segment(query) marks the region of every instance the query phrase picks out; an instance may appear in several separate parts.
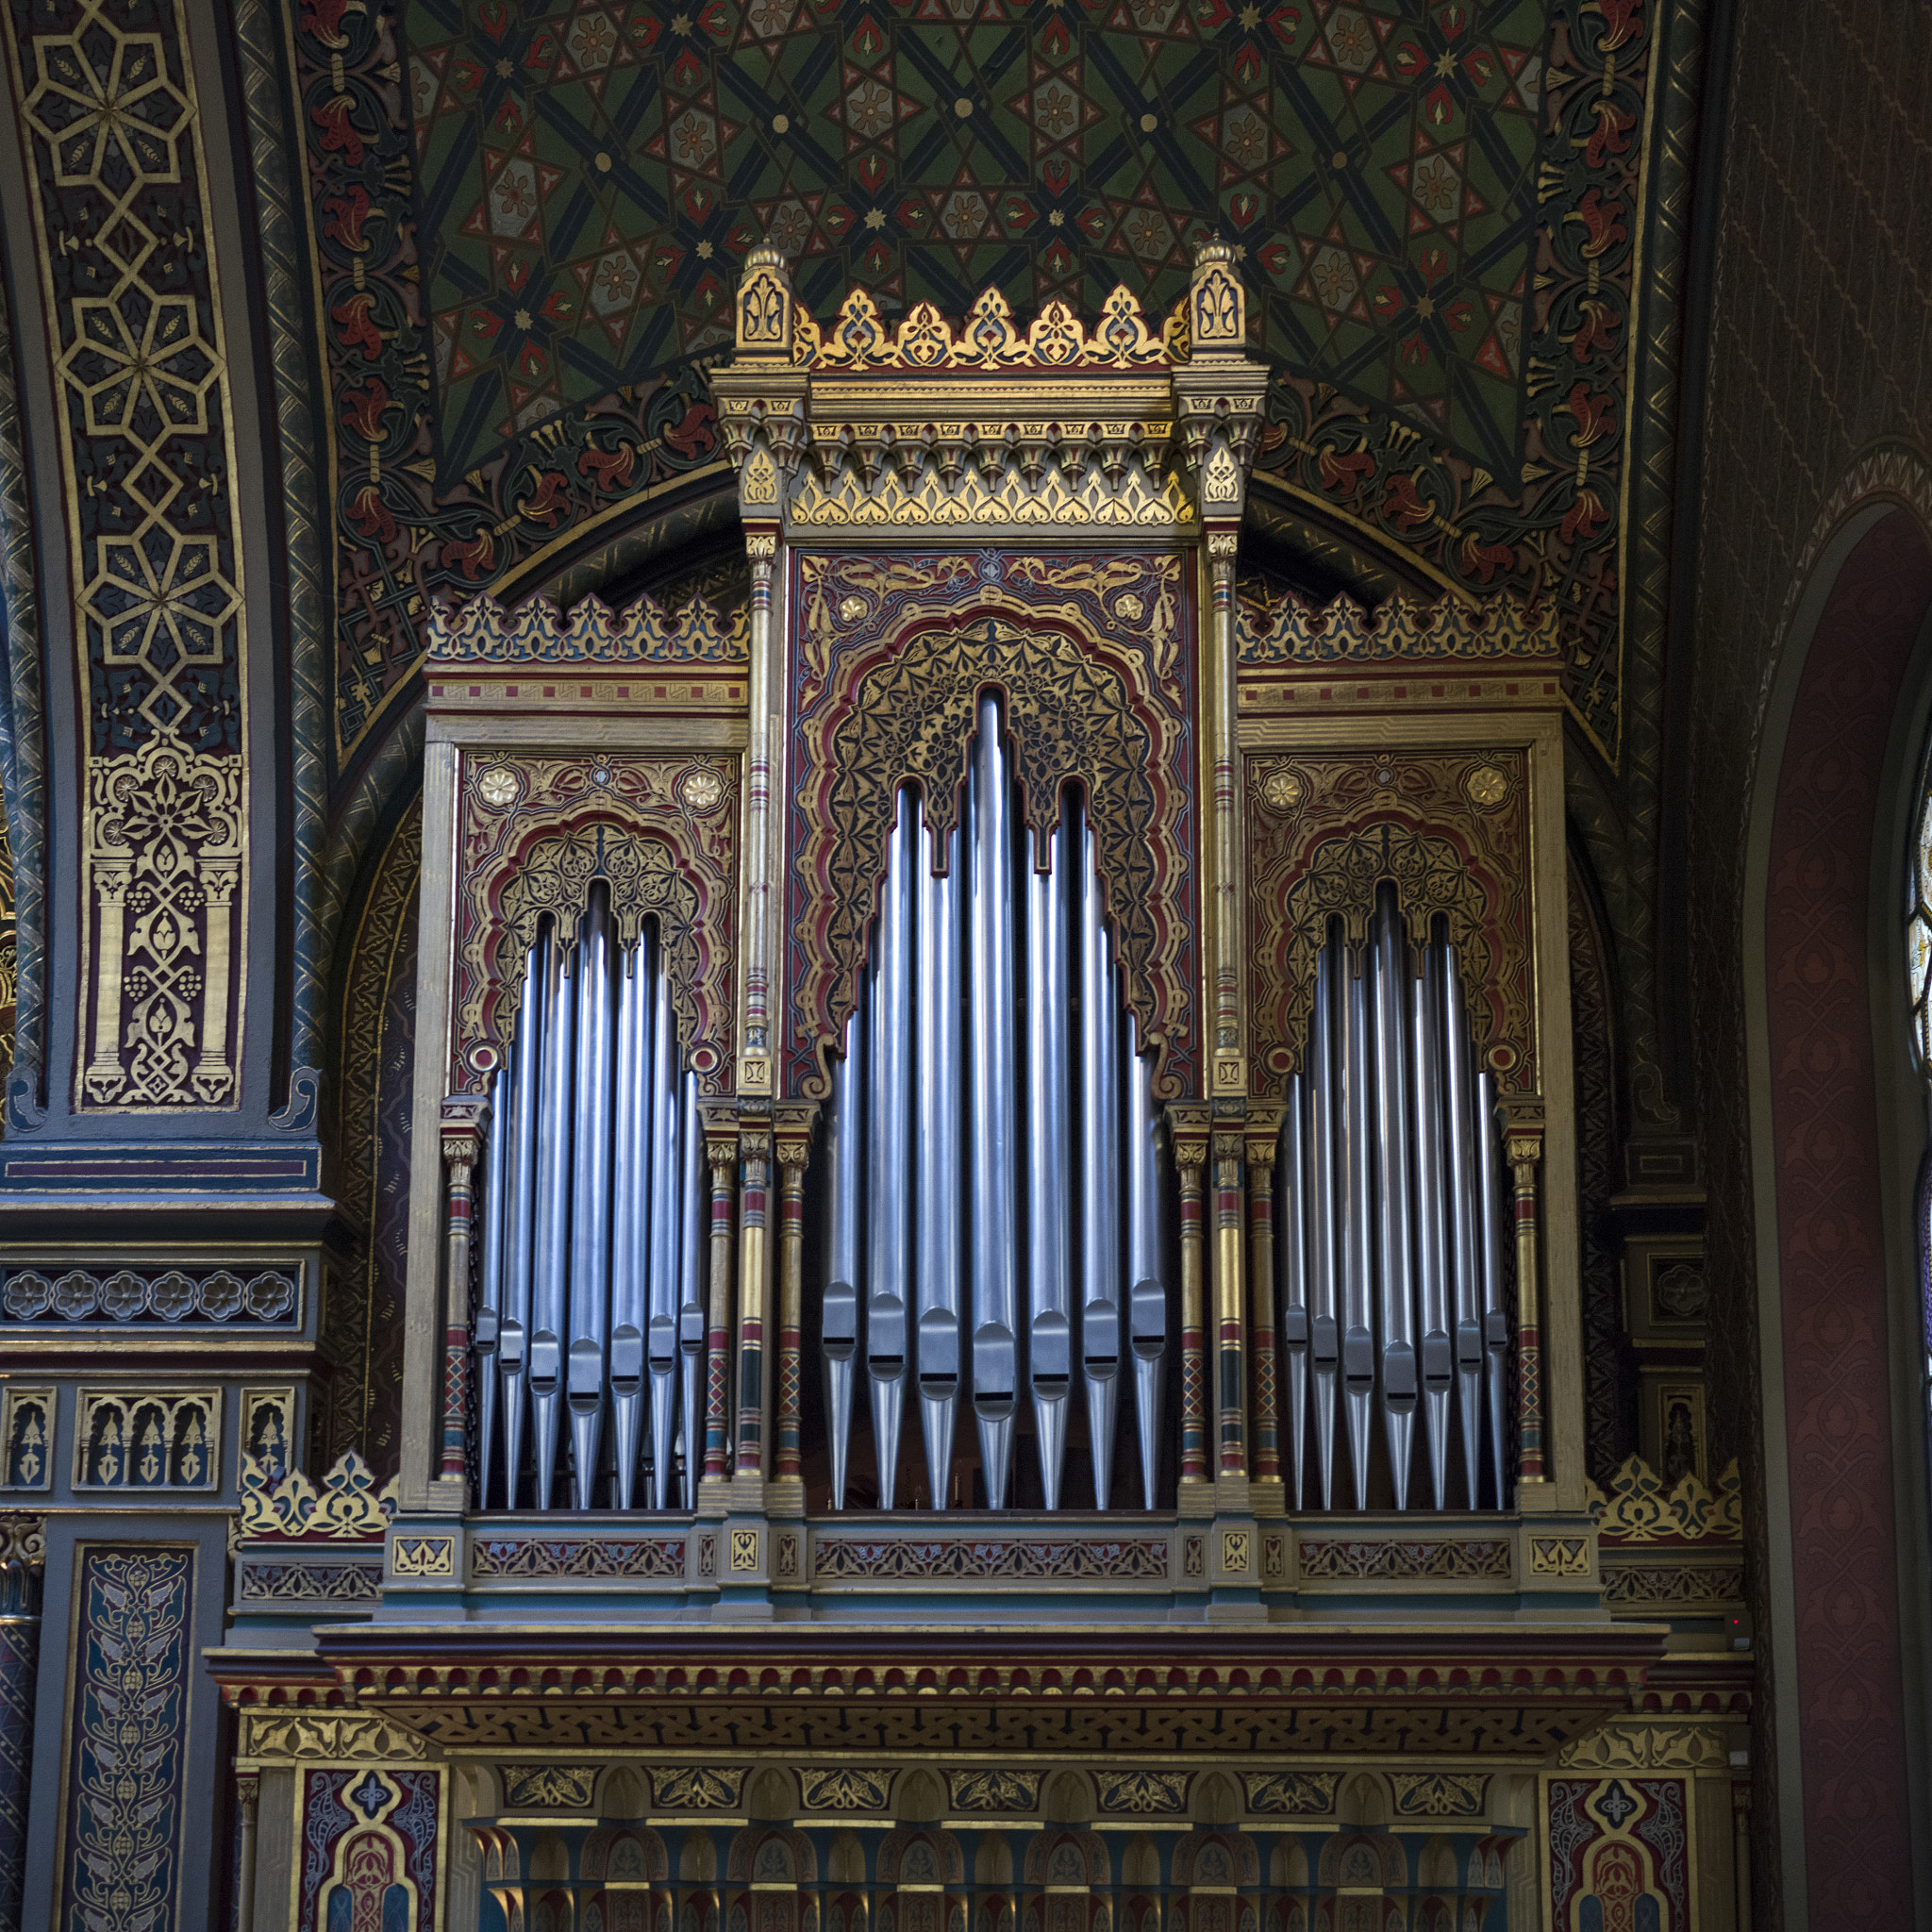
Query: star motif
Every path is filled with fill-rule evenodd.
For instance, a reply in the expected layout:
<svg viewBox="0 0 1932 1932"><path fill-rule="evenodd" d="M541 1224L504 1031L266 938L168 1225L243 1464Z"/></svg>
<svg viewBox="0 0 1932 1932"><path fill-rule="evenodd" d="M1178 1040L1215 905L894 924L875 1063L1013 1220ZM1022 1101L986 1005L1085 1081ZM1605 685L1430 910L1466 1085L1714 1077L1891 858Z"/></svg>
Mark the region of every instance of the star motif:
<svg viewBox="0 0 1932 1932"><path fill-rule="evenodd" d="M876 230L884 227L886 217L883 210L874 208L868 211L865 217L865 226L870 229Z"/></svg>

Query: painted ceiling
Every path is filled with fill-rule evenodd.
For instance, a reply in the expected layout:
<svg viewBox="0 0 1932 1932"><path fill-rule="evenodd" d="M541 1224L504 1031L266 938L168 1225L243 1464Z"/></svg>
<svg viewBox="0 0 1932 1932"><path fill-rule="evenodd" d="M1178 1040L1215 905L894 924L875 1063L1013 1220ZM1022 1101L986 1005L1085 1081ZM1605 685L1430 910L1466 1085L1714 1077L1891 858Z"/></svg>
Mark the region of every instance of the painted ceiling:
<svg viewBox="0 0 1932 1932"><path fill-rule="evenodd" d="M1010 0L408 0L402 13L434 361L441 471L460 475L504 440L723 342L737 262L767 238L794 258L807 303L827 314L851 286L867 287L888 310L924 298L960 315L982 288L999 286L1022 313L1057 295L1088 313L1121 281L1158 311L1179 299L1193 244L1216 234L1238 244L1248 266L1257 345L1270 358L1406 414L1491 472L1510 467L1520 441L1522 324L1548 20L1541 0L1479 6L1131 0L1029 5Z"/></svg>
<svg viewBox="0 0 1932 1932"><path fill-rule="evenodd" d="M927 298L958 315L991 282L1022 314L1057 293L1091 314L1118 279L1158 310L1179 294L1191 244L1212 231L1239 248L1259 344L1273 360L1249 521L1329 549L1358 586L1381 571L1474 601L1504 591L1557 604L1576 718L1613 764L1622 757L1625 665L1652 649L1674 335L1637 339L1638 272L1667 277L1681 236L1690 88L1665 44L1695 35L1696 0L1297 0L1236 8L1224 0L289 0L308 229L326 355L337 641L331 762L345 774L408 705L431 600L575 585L597 558L638 560L638 536L728 505L708 376L744 251L771 233L795 251L800 288L822 318L856 282L891 306Z"/></svg>

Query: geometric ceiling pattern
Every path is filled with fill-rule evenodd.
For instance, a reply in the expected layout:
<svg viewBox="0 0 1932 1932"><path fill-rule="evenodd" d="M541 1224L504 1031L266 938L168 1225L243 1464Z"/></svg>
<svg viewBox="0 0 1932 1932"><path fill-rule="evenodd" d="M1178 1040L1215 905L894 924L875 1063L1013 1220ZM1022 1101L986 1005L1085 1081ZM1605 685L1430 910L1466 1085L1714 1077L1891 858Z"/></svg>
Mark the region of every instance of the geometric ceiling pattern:
<svg viewBox="0 0 1932 1932"><path fill-rule="evenodd" d="M1552 599L1564 637L1573 713L1613 767L1621 760L1626 653L1648 653L1660 581L1654 551L1669 451L1670 330L1636 341L1638 263L1664 288L1680 234L1690 101L1667 53L1696 0L1364 0L1233 5L1231 0L286 0L332 433L325 451L336 573L331 763L340 784L408 706L430 604L493 590L519 596L693 471L716 474L721 452L707 373L743 253L770 233L794 252L800 291L822 318L858 282L890 310L926 298L957 317L991 283L1025 313L1058 293L1090 315L1118 279L1158 312L1180 291L1189 248L1211 231L1238 248L1257 342L1274 368L1255 464L1270 504L1458 596Z"/></svg>
<svg viewBox="0 0 1932 1932"><path fill-rule="evenodd" d="M1226 0L405 0L401 11L441 477L462 475L506 441L619 389L640 386L723 341L739 261L767 239L794 258L802 296L823 315L858 284L890 313L923 298L958 316L983 287L999 286L1023 316L1056 295L1088 314L1122 281L1158 313L1182 294L1193 244L1215 234L1240 248L1257 347L1270 360L1404 416L1489 472L1513 470L1521 439L1524 287L1536 218L1537 147L1549 23L1542 0L1473 6L1379 0L1232 5Z"/></svg>

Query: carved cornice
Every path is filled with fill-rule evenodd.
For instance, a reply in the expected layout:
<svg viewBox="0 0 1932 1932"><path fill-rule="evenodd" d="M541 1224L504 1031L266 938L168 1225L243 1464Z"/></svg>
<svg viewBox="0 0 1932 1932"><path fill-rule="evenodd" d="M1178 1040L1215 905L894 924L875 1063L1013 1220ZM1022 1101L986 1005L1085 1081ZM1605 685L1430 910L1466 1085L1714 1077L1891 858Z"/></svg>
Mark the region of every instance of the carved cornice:
<svg viewBox="0 0 1932 1932"><path fill-rule="evenodd" d="M1259 426L1268 372L1246 356L1246 299L1228 247L1211 243L1197 254L1189 294L1158 334L1127 288L1114 290L1091 331L1063 301L1051 301L1024 331L997 289L986 290L957 326L923 302L890 330L868 291L855 289L823 330L798 305L783 256L767 247L751 251L738 293L735 361L711 378L724 437L739 473L741 511L748 521L785 515L816 539L963 525L1004 530L1129 530L1147 536L1191 535L1208 523L1239 524Z"/></svg>
<svg viewBox="0 0 1932 1932"><path fill-rule="evenodd" d="M505 1637L472 1625L417 1634L373 1625L337 1626L322 1635L322 1659L365 1711L407 1727L433 1746L551 1748L566 1716L575 1750L647 1749L673 1717L688 1748L728 1755L755 1733L761 1750L810 1755L846 1750L857 1720L877 1751L927 1750L936 1722L959 1751L1019 1749L1050 1715L1058 1749L1108 1756L1130 1735L1137 1749L1167 1753L1225 1750L1230 1723L1256 1752L1342 1750L1407 1755L1500 1749L1527 1759L1548 1755L1632 1707L1662 1648L1662 1633L1643 1624L1584 1631L1517 1625L1490 1632L1315 1632L1285 1628L1246 1636L1123 1627L1043 1635L1031 1632L804 1629L765 1635L753 1663L731 1633L664 1624L625 1633L553 1631L516 1640L527 1688L507 1699L493 1681Z"/></svg>
<svg viewBox="0 0 1932 1932"><path fill-rule="evenodd" d="M431 607L428 621L428 655L431 667L463 664L558 664L624 667L637 665L743 667L749 659L748 614L742 606L722 612L699 596L670 611L647 595L614 612L594 593L564 611L545 598L535 597L516 606L504 606L486 593L458 607L441 601Z"/></svg>

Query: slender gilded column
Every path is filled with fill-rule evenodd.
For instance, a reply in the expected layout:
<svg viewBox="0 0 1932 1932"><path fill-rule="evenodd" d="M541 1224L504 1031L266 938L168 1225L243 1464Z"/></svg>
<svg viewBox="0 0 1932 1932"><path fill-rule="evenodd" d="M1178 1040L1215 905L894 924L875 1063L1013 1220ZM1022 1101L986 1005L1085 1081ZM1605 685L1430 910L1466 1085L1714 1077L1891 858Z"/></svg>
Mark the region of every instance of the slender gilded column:
<svg viewBox="0 0 1932 1932"><path fill-rule="evenodd" d="M1212 1093L1219 1100L1243 1096L1247 1087L1241 1005L1241 853L1239 824L1238 740L1234 627L1234 575L1237 536L1233 530L1216 530L1207 537L1211 588L1210 645L1208 683L1211 752L1211 799L1213 995L1215 1021Z"/></svg>
<svg viewBox="0 0 1932 1932"><path fill-rule="evenodd" d="M769 1202L772 1134L768 1108L763 1114L743 1114L740 1122L740 1150L743 1174L740 1218L738 1327L738 1426L735 1474L755 1477L763 1475L767 1395L766 1341L769 1292Z"/></svg>
<svg viewBox="0 0 1932 1932"><path fill-rule="evenodd" d="M1250 1109L1246 1146L1249 1212L1250 1322L1252 1475L1258 1482L1279 1482L1281 1474L1275 1293L1274 1161L1280 1128L1280 1108L1273 1105Z"/></svg>
<svg viewBox="0 0 1932 1932"><path fill-rule="evenodd" d="M1215 1224L1214 1275L1216 1320L1216 1399L1218 1428L1218 1474L1245 1477L1246 1458L1245 1272L1242 1170L1243 1137L1240 1131L1218 1131L1213 1137Z"/></svg>
<svg viewBox="0 0 1932 1932"><path fill-rule="evenodd" d="M790 1102L774 1108L776 1155L780 1174L779 1285L778 1338L774 1452L774 1478L796 1482L802 1480L801 1440L802 1316L804 1259L804 1180L809 1156L814 1107Z"/></svg>
<svg viewBox="0 0 1932 1932"><path fill-rule="evenodd" d="M774 691L783 685L772 617L772 583L777 539L771 532L752 531L745 537L751 573L748 714L744 840L743 1009L738 1083L741 1093L768 1096L774 1091L770 1003L775 844L774 806L774 762L772 723Z"/></svg>
<svg viewBox="0 0 1932 1932"><path fill-rule="evenodd" d="M1520 1481L1536 1481L1545 1479L1544 1416L1539 1318L1539 1219L1537 1174L1542 1141L1541 1126L1527 1130L1512 1126L1507 1137L1507 1155L1513 1176L1517 1264L1518 1326L1518 1382Z"/></svg>
<svg viewBox="0 0 1932 1932"><path fill-rule="evenodd" d="M441 1152L447 1176L445 1254L446 1321L440 1479L461 1482L466 1475L467 1400L471 1307L472 1178L489 1124L490 1105L483 1095L456 1095L444 1100L441 1115Z"/></svg>
<svg viewBox="0 0 1932 1932"><path fill-rule="evenodd" d="M735 1107L731 1102L703 1103L706 1156L711 1175L710 1257L708 1313L704 1478L726 1479L730 1472L729 1357L734 1237L734 1182L738 1160L738 1135Z"/></svg>
<svg viewBox="0 0 1932 1932"><path fill-rule="evenodd" d="M257 1840L260 1778L258 1771L251 1770L237 1773L238 1835L236 1932L253 1932L257 1861Z"/></svg>
<svg viewBox="0 0 1932 1932"><path fill-rule="evenodd" d="M1181 1257L1181 1425L1180 1479L1183 1486L1208 1481L1206 1421L1206 1386L1203 1338L1205 1306L1205 1234L1203 1223L1203 1172L1208 1150L1206 1108L1175 1108L1170 1110L1180 1198L1179 1224Z"/></svg>
<svg viewBox="0 0 1932 1932"><path fill-rule="evenodd" d="M41 1639L41 1599L44 1552L44 1522L38 1516L0 1514L0 1928L20 1926L25 1880L31 1862L26 1835Z"/></svg>

